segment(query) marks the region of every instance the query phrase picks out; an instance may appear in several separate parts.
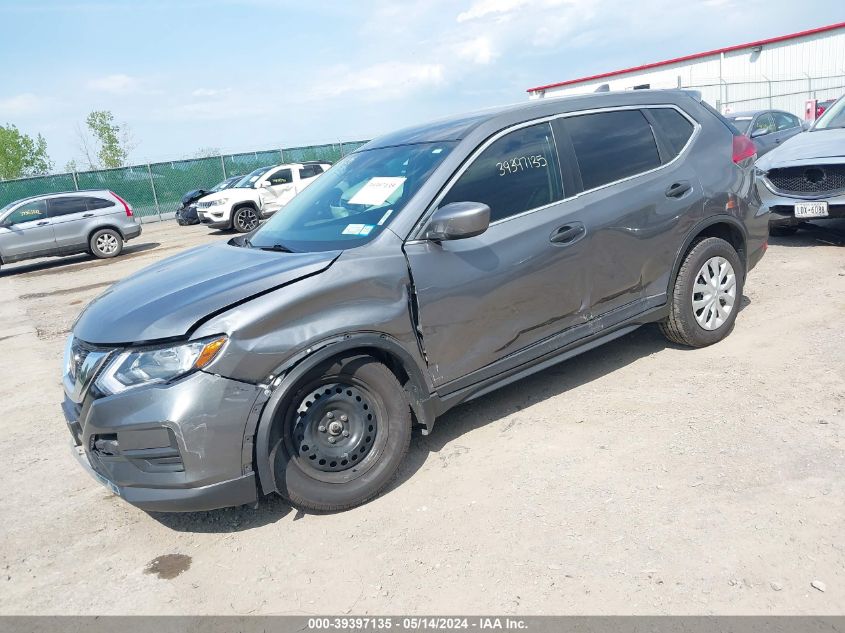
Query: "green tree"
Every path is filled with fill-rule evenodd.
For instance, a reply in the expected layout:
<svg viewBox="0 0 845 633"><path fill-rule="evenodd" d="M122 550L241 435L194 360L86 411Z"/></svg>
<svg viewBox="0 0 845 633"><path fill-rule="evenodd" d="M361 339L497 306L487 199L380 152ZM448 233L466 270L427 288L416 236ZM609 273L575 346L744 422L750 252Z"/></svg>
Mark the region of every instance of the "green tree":
<svg viewBox="0 0 845 633"><path fill-rule="evenodd" d="M115 123L113 114L109 111L92 111L85 120L86 126L94 138L97 146L96 153L98 164L104 168L115 168L124 166L132 147L128 126ZM88 162L93 163L89 154ZM86 146L85 151L89 152Z"/></svg>
<svg viewBox="0 0 845 633"><path fill-rule="evenodd" d="M4 180L46 174L52 169L53 164L47 153L46 141L39 133L34 139L28 135L20 132L15 125L8 124L0 127L0 180Z"/></svg>

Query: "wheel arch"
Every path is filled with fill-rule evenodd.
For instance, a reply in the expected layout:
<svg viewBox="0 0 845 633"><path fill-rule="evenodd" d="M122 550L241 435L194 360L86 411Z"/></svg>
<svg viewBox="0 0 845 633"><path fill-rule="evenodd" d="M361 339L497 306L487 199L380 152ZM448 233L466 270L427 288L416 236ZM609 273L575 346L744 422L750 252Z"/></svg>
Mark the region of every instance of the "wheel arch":
<svg viewBox="0 0 845 633"><path fill-rule="evenodd" d="M247 428L245 442L249 442L249 436L254 435L254 465L262 492L268 494L277 490L272 464L272 453L274 446L273 430L279 414L285 409L296 386L318 366L328 361L360 355L372 356L381 362L390 370L405 389L415 421L425 427L424 433L433 428L434 416L430 389L425 373L410 353L395 339L387 334L371 333L360 333L339 336L311 346L285 363L272 375L270 384L265 386L264 394L266 399L254 429Z"/></svg>
<svg viewBox="0 0 845 633"><path fill-rule="evenodd" d="M743 264L743 279L747 272L747 233L742 223L733 216L727 215L718 215L705 219L690 230L676 256L670 280L669 291L673 288L682 263L696 241L702 238L711 237L718 237L730 243L737 252Z"/></svg>

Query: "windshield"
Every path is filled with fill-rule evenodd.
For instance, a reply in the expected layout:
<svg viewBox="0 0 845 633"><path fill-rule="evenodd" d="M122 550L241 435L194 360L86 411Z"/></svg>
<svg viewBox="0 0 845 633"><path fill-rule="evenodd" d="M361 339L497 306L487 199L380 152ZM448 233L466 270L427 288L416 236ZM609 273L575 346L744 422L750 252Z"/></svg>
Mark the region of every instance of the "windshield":
<svg viewBox="0 0 845 633"><path fill-rule="evenodd" d="M236 179L229 178L217 184L208 191L212 192L217 192L226 189L235 185L241 178L240 177Z"/></svg>
<svg viewBox="0 0 845 633"><path fill-rule="evenodd" d="M753 116L742 115L742 116L727 117L728 119L741 134L746 134L753 118Z"/></svg>
<svg viewBox="0 0 845 633"><path fill-rule="evenodd" d="M258 181L261 176L273 168L273 166L267 166L255 170L245 176L235 184L234 183L233 188L254 188L254 184Z"/></svg>
<svg viewBox="0 0 845 633"><path fill-rule="evenodd" d="M827 108L821 116L816 122L813 128L813 131L826 129L841 128L845 127L845 98L841 98L831 106Z"/></svg>
<svg viewBox="0 0 845 633"><path fill-rule="evenodd" d="M250 239L250 245L255 248L276 248L296 251L314 251L344 249L362 245L375 237L397 216L433 171L455 146L456 142L440 142L409 145L360 151L347 156L322 175L256 231Z"/></svg>

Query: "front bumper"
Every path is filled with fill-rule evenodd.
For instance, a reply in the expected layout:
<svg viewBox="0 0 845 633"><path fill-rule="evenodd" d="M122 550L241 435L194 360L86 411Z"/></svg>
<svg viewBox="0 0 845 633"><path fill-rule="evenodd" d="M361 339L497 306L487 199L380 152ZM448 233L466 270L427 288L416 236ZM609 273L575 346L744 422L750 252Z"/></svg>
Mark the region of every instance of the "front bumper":
<svg viewBox="0 0 845 633"><path fill-rule="evenodd" d="M254 407L260 391L256 386L201 372L196 373L170 384L145 387L112 396L93 398L89 393L79 405L66 396L62 406L79 460L99 481L130 503L147 511L198 511L257 502L256 480L252 467L252 441L244 437L248 418L259 413Z"/></svg>
<svg viewBox="0 0 845 633"><path fill-rule="evenodd" d="M231 228L231 210L228 208L221 210L213 207L201 210L197 208L197 215L199 222L212 228L219 229Z"/></svg>
<svg viewBox="0 0 845 633"><path fill-rule="evenodd" d="M789 196L773 191L766 183L763 178L758 178L757 186L763 206L770 212L769 221L770 226L796 226L802 223L833 218L845 218L845 194L823 197L808 195L807 197ZM828 216L816 218L796 218L794 212L795 204L799 202L818 202L823 201L828 202Z"/></svg>

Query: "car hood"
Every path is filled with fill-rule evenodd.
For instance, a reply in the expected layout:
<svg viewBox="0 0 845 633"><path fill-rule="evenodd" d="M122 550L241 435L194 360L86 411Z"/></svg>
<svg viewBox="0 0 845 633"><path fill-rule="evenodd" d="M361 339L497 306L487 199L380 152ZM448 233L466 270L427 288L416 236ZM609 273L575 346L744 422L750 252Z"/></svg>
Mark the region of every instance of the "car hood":
<svg viewBox="0 0 845 633"><path fill-rule="evenodd" d="M796 164L804 164L817 161L817 159L835 158L842 159L845 155L845 129L830 129L800 133L794 136L767 154L757 162L757 167L764 171L773 168Z"/></svg>
<svg viewBox="0 0 845 633"><path fill-rule="evenodd" d="M286 253L263 251L220 243L196 248L164 260L139 272L116 284L94 300L82 313L73 328L73 336L92 344L113 345L146 342L186 336L208 316L301 279L325 271L342 251L331 251L311 253Z"/></svg>
<svg viewBox="0 0 845 633"><path fill-rule="evenodd" d="M209 192L203 189L199 189L185 193L181 199L181 205L186 206L204 196Z"/></svg>
<svg viewBox="0 0 845 633"><path fill-rule="evenodd" d="M256 190L248 188L231 188L210 193L199 199L204 202L220 199L227 199L248 200L256 198L257 194Z"/></svg>

